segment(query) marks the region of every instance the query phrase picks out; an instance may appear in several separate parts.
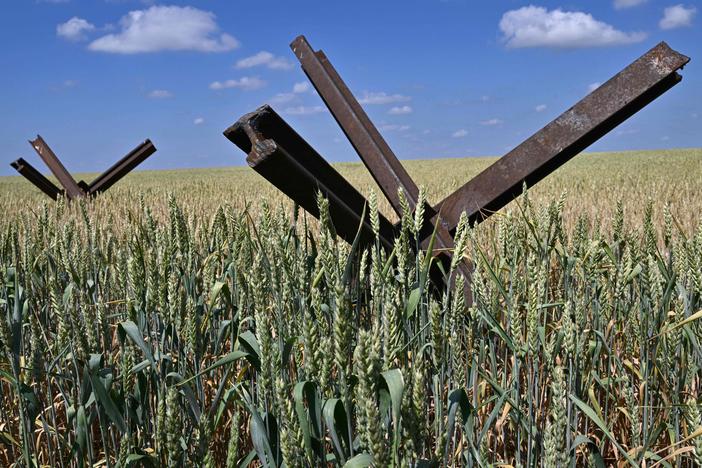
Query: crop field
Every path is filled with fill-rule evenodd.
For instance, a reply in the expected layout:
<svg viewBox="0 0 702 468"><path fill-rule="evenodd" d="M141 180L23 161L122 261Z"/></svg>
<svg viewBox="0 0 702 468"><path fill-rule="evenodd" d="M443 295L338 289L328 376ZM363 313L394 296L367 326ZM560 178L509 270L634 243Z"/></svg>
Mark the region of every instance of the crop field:
<svg viewBox="0 0 702 468"><path fill-rule="evenodd" d="M335 237L320 196L321 223L306 215L249 168L136 172L95 200L53 203L20 177L0 177L0 466L267 466L421 466L645 466L682 467L702 465L702 320L702 149L580 155L478 227L458 225L455 260L465 257L476 266L470 282L474 303L464 303L463 279L451 264L452 287L438 291L428 282L433 259L417 249L416 234L421 216L406 212L392 253L372 245L357 250ZM495 159L479 158L404 162L430 201L437 202ZM338 164L339 171L369 197L372 222L379 212L394 217L361 164Z"/></svg>

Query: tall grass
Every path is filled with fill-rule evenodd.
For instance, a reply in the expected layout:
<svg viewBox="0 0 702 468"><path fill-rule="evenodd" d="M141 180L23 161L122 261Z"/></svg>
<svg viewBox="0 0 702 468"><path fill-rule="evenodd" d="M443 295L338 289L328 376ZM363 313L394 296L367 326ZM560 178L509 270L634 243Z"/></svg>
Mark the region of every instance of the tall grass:
<svg viewBox="0 0 702 468"><path fill-rule="evenodd" d="M32 215L17 215L2 223L0 252L0 465L213 466L484 466L501 463L516 466L652 465L693 466L702 463L702 423L699 406L702 324L702 223L685 229L668 207L645 203L640 223L630 224L623 203L606 213L606 224L583 215L571 221L563 216L568 197L548 203L535 203L525 194L511 210L474 229L461 222L456 235L455 258L468 257L475 265L470 308L463 300L463 279L451 267L452 288L434 291L427 277L434 260L416 251L418 220L406 212L392 253L375 245L354 249L336 238L326 212L326 201L320 197L321 223L264 204L254 209L218 206L207 219L172 196L160 216L145 200L121 207L125 215L112 216L102 200L41 205ZM377 203L371 198L371 220L377 216Z"/></svg>

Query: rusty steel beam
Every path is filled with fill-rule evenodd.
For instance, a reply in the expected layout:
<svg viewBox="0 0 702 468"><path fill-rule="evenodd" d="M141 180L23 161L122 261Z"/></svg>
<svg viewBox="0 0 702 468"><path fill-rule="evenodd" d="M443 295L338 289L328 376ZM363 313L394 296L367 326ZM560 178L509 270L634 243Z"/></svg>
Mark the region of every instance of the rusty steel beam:
<svg viewBox="0 0 702 468"><path fill-rule="evenodd" d="M370 243L374 238L368 214L362 220L362 214L367 203L366 199L327 162L267 104L253 112L245 115L224 132L225 137L247 154L247 163L262 176L315 217L320 218L317 203L317 192L320 191L329 200L329 210L332 223L337 234L348 242L353 242L361 225L361 243ZM381 215L380 220L380 242L386 249L392 249L394 236L393 224Z"/></svg>
<svg viewBox="0 0 702 468"><path fill-rule="evenodd" d="M398 190L401 188L407 199L411 210L415 210L419 191L417 186L335 69L324 53L320 51L315 52L304 36L298 36L291 44L291 48L300 62L304 71L369 171L399 217L403 215ZM436 226L436 243L439 250L448 251L453 248L453 238L440 226ZM424 238L432 234L436 225L426 222L423 228ZM428 204L425 208L427 220L437 213Z"/></svg>
<svg viewBox="0 0 702 468"><path fill-rule="evenodd" d="M308 77L371 174L397 214L402 216L402 212L398 189L402 189L409 199L412 210L418 195L418 188L381 135L321 50L316 53L304 36L299 36L289 45L300 62L303 70Z"/></svg>
<svg viewBox="0 0 702 468"><path fill-rule="evenodd" d="M35 140L29 142L33 149L35 150L64 188L69 199L80 197L85 194L51 149L46 143L41 136L38 135Z"/></svg>
<svg viewBox="0 0 702 468"><path fill-rule="evenodd" d="M678 83L683 78L676 72L689 62L689 58L671 49L665 42L661 42L605 83L453 193L433 208L441 214L441 222L448 231L454 231L461 214L465 211L472 223L479 223L504 206L520 194L524 183L531 187ZM434 222L439 218L435 215Z"/></svg>
<svg viewBox="0 0 702 468"><path fill-rule="evenodd" d="M114 164L114 165L104 172L89 184L87 192L92 195L103 192L108 189L145 160L157 150L151 141L147 139Z"/></svg>
<svg viewBox="0 0 702 468"><path fill-rule="evenodd" d="M399 217L403 215L398 189L402 189L413 212L416 208L419 189L399 160L349 89L322 50L315 52L304 36L298 36L290 45L306 74L369 171ZM429 220L438 213L428 204L425 207L425 221L420 236L423 248L428 248L428 238L435 232L435 250L432 254L439 252L439 260L446 265L450 262L450 254L454 246L452 237L442 225ZM458 268L468 280L471 275L472 267L462 262Z"/></svg>
<svg viewBox="0 0 702 468"><path fill-rule="evenodd" d="M29 163L22 158L20 158L11 163L11 166L19 173L48 196L55 200L64 193Z"/></svg>

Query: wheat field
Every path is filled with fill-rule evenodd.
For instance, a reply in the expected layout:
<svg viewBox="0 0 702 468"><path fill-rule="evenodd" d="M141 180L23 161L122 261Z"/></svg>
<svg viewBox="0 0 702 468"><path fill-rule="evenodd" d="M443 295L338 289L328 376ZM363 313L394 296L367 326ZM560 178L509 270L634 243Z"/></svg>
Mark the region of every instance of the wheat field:
<svg viewBox="0 0 702 468"><path fill-rule="evenodd" d="M0 466L287 466L548 466L702 466L702 417L700 407L702 348L702 149L581 154L480 226L458 225L454 261L443 273L453 286L436 290L428 280L435 261L416 247L422 215L405 212L393 251L385 251L377 244L355 249L335 237L321 197L322 222L313 221L249 168L136 172L95 200L51 202L20 177L0 177L0 453ZM404 162L430 202L439 201L495 159L486 158ZM396 220L361 164L339 164L336 168L370 199L370 218L376 226L378 212ZM462 256L473 263L472 304L466 304L456 264Z"/></svg>

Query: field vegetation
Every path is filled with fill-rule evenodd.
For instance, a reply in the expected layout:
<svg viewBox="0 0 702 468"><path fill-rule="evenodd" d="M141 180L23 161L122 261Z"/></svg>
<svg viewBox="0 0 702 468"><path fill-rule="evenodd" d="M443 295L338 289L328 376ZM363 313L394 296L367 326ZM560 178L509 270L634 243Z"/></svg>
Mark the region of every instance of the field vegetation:
<svg viewBox="0 0 702 468"><path fill-rule="evenodd" d="M321 223L306 216L249 168L134 173L98 199L52 203L21 178L0 178L0 426L0 466L501 466L702 466L702 419L700 405L702 354L702 149L581 155L475 229L462 222L457 230L455 259L466 258L476 266L470 285L475 302L465 304L462 278L450 267L451 288L435 291L427 278L433 259L416 250L419 216L406 212L392 253L377 244L355 249L335 237L320 196ZM436 202L493 161L487 159L407 161L408 170ZM338 169L369 197L371 220L381 211L393 218L361 165L341 164Z"/></svg>

